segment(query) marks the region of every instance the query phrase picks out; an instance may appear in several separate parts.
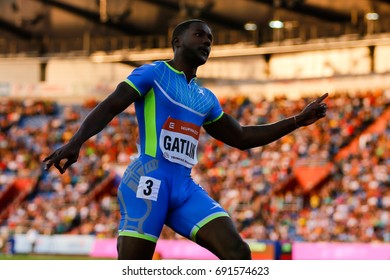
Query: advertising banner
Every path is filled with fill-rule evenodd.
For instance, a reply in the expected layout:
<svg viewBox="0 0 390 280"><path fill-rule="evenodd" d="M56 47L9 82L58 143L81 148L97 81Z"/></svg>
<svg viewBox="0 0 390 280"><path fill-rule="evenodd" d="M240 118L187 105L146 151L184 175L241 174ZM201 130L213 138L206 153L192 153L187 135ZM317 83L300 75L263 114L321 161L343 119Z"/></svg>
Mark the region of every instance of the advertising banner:
<svg viewBox="0 0 390 280"><path fill-rule="evenodd" d="M390 244L382 243L328 243L324 242L318 243L311 243L297 242L293 243L292 254L292 258L296 260L390 260Z"/></svg>

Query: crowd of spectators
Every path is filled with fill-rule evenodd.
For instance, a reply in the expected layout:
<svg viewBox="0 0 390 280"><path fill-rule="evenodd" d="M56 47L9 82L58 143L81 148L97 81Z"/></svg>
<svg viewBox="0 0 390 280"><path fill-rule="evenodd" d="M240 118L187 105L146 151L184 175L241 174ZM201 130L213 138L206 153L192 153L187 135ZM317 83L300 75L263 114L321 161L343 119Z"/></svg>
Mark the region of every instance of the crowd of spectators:
<svg viewBox="0 0 390 280"><path fill-rule="evenodd" d="M244 237L249 238L279 240L338 241L367 241L371 240L390 241L389 192L390 186L389 165L390 133L389 129L365 137L357 154L353 154L339 162L334 161L335 155L370 124L376 120L390 104L390 92L374 91L350 94L344 93L334 94L326 101L329 107L327 118L312 126L301 129L267 146L244 152L236 151L227 146L211 140L205 141L206 147L200 155L200 165L195 168L195 173L202 185L207 186L208 191L230 212ZM301 101L293 101L281 98L271 102L257 102L256 104L238 98L225 102L225 110L234 115L244 124L272 122L298 112L305 102ZM300 187L279 193L273 191L278 184L288 179L292 175L294 166L305 162L328 161L335 165L328 182L321 189L305 194ZM360 172L351 179L350 173L351 165ZM354 192L348 191L351 185L359 185L359 190ZM375 185L375 191L371 190Z"/></svg>
<svg viewBox="0 0 390 280"><path fill-rule="evenodd" d="M383 114L390 104L390 92L380 90L352 93L342 92L332 94L326 101L328 105L328 116L314 125L300 129L266 146L245 151L239 151L212 139L205 132L200 136L199 163L193 170L193 176L230 214L244 238L265 240L350 241L358 242L379 241L390 242L390 125L383 131L365 136L360 142L359 153L354 153L339 161L333 160L338 152ZM50 101L27 101L5 100L0 102L0 194L17 177L30 177L37 180L33 190L20 205L13 205L8 218L0 222L0 228L23 234L33 227L41 234L71 233L96 235L100 237L115 237L119 217L119 211L114 192L109 192L99 200L90 201L85 198L115 167L126 166L137 152L136 144L137 128L133 107L116 117L106 129L85 143L78 161L63 176L54 168L49 171L42 170L42 159L54 149L68 140L78 127L81 121L95 104L89 103L82 106L62 106ZM243 124L257 124L273 122L300 112L308 99L292 100L283 97L255 102L244 96L221 100L224 110L235 117ZM293 176L295 165L310 162L330 162L334 165L329 178L323 185L309 193L303 192L299 185L292 189L276 192L275 188ZM161 238L181 238L166 227Z"/></svg>
<svg viewBox="0 0 390 280"><path fill-rule="evenodd" d="M100 212L105 207L103 202L93 202L87 205L85 196L108 175L113 164L128 164L130 155L136 152L135 139L138 133L134 124L134 115L125 113L114 120L103 132L86 142L76 166L72 166L67 173L61 175L54 169L47 172L43 170L42 159L54 149L68 140L78 127L80 122L90 110L91 104L87 106L59 106L52 102L47 102L47 107L57 109L48 111L30 109L39 107L44 102L37 101L31 102L11 100L3 103L0 113L2 120L11 119L12 107L20 112L15 121L4 121L0 136L1 142L0 155L1 187L0 192L16 178L21 177L29 177L35 179L36 183L32 191L21 205L12 205L11 213L6 221L0 221L1 225L7 224L14 232L26 232L29 228L34 227L42 234L65 233L81 225L80 230L88 227L83 222L88 219L102 218ZM103 226L96 225L97 229ZM94 232L90 230L86 233Z"/></svg>

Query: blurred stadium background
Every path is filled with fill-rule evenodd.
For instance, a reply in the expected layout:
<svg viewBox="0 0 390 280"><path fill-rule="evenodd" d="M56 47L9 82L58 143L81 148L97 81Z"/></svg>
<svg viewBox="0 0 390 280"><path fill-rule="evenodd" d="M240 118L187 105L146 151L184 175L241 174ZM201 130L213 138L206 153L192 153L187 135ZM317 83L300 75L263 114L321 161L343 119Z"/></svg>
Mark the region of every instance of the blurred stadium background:
<svg viewBox="0 0 390 280"><path fill-rule="evenodd" d="M200 81L215 92L226 111L245 124L272 122L298 112L308 100L329 91L327 118L310 127L300 129L269 146L240 152L202 135L198 166L193 171L194 178L230 213L242 235L250 244L255 259L390 259L390 0L384 0L135 0L0 0L0 183L0 258L115 258L115 236L119 216L115 190L124 169L136 153L137 130L133 106L116 118L105 130L85 144L77 164L62 176L55 170L43 171L41 163L43 158L70 138L86 114L136 67L144 63L172 57L169 33L178 22L192 17L204 19L212 27L215 41L209 62L198 70ZM174 233L165 227L154 257L166 259L213 259L211 254Z"/></svg>

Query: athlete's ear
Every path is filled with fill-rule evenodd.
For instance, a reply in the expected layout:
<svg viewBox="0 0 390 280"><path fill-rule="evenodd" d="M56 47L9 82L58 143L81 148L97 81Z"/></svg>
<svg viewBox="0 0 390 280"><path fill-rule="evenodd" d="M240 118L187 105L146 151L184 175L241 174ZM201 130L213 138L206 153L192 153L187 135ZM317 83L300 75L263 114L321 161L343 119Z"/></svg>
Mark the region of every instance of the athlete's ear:
<svg viewBox="0 0 390 280"><path fill-rule="evenodd" d="M179 37L174 37L172 41L173 42L173 46L175 49L180 46L180 41Z"/></svg>

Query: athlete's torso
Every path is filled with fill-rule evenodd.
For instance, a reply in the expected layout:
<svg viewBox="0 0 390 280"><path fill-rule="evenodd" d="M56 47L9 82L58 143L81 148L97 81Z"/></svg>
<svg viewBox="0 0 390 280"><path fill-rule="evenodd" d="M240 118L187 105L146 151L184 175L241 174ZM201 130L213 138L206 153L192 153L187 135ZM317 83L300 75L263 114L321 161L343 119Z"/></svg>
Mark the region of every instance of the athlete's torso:
<svg viewBox="0 0 390 280"><path fill-rule="evenodd" d="M143 96L135 104L139 129L140 143L140 155L144 154L159 159L162 163L167 161L178 164L187 168L190 168L197 163L197 150L198 142L201 126L205 123L214 121L221 117L223 113L220 105L214 94L209 90L198 85L195 78L188 84L184 73L173 69L167 62L159 61L152 64L146 64L134 70L128 77L126 81Z"/></svg>

